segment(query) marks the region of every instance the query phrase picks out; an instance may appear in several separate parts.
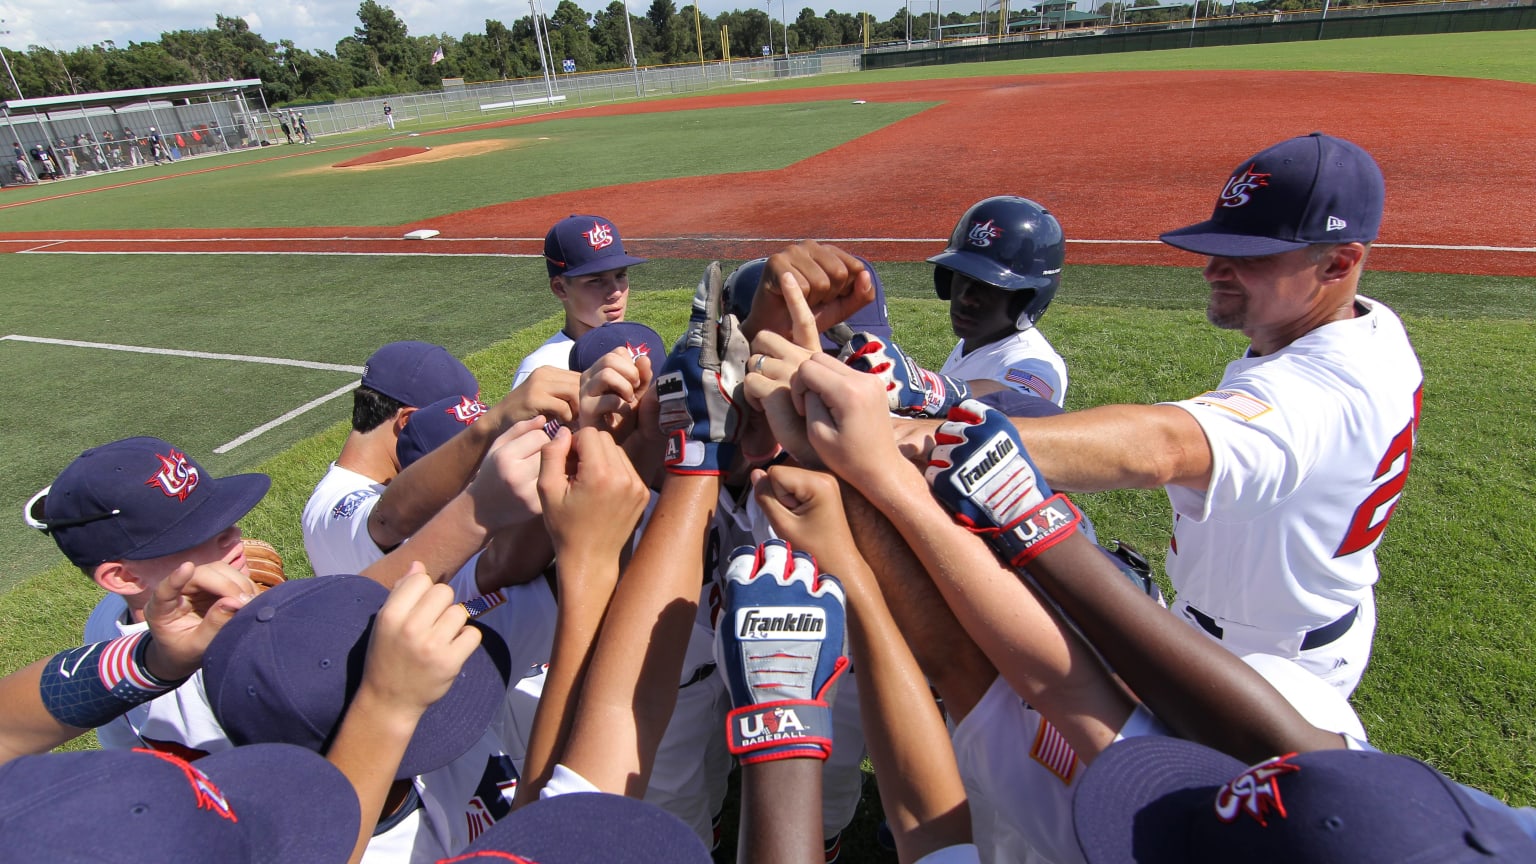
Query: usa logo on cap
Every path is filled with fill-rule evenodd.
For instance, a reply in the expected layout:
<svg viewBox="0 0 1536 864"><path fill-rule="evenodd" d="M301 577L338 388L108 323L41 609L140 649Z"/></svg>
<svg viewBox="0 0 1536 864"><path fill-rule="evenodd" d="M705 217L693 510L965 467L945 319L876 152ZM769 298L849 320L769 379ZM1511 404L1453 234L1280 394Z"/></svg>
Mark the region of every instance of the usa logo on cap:
<svg viewBox="0 0 1536 864"><path fill-rule="evenodd" d="M1245 812L1262 826L1268 827L1267 815L1271 812L1278 813L1283 820L1287 815L1277 782L1280 776L1300 771L1300 767L1289 762L1296 754L1290 753L1248 768L1218 791L1215 803L1216 814L1222 822L1231 823Z"/></svg>
<svg viewBox="0 0 1536 864"><path fill-rule="evenodd" d="M594 249L602 249L612 244L614 237L612 226L601 222L595 222L591 230L582 233L590 246Z"/></svg>
<svg viewBox="0 0 1536 864"><path fill-rule="evenodd" d="M473 398L461 395L459 403L448 408L445 412L464 425L470 425L488 410L486 405L477 397Z"/></svg>
<svg viewBox="0 0 1536 864"><path fill-rule="evenodd" d="M1257 189L1269 185L1270 174L1254 172L1252 162L1242 173L1233 176L1229 181L1220 196L1220 202L1222 207L1239 207L1251 201L1251 193Z"/></svg>
<svg viewBox="0 0 1536 864"><path fill-rule="evenodd" d="M231 822L239 821L224 794L207 775L186 761L172 754L151 749L135 748L135 752L139 752L154 756L175 766L183 772L196 797L196 804L199 809L206 809Z"/></svg>
<svg viewBox="0 0 1536 864"><path fill-rule="evenodd" d="M147 480L145 485L159 488L168 497L175 497L184 502L197 486L200 478L198 470L190 465L185 454L172 448L167 455L157 454L161 468Z"/></svg>
<svg viewBox="0 0 1536 864"><path fill-rule="evenodd" d="M994 225L994 220L990 219L983 223L977 223L972 226L968 234L968 242L972 245L985 248L991 245L992 241L1001 236L1002 230Z"/></svg>

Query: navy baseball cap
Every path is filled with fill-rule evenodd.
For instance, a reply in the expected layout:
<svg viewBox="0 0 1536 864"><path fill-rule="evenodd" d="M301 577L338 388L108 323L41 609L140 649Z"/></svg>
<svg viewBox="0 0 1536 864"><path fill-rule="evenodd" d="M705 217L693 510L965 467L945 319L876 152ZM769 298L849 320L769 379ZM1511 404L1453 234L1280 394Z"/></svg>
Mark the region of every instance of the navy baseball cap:
<svg viewBox="0 0 1536 864"><path fill-rule="evenodd" d="M480 389L474 375L442 346L419 341L401 341L387 344L376 351L366 361L361 385L393 399L409 407L419 408L451 396L477 397Z"/></svg>
<svg viewBox="0 0 1536 864"><path fill-rule="evenodd" d="M135 436L84 451L51 484L28 501L24 515L28 524L51 535L64 555L75 565L88 569L107 561L155 559L194 548L234 525L260 501L270 487L270 478L262 474L246 474L216 479L186 454L163 439Z"/></svg>
<svg viewBox="0 0 1536 864"><path fill-rule="evenodd" d="M570 355L569 366L572 371L583 372L603 356L620 347L627 348L633 360L641 356L650 356L654 371L659 371L660 365L667 355L666 347L660 336L652 328L635 322L615 321L589 330L575 341Z"/></svg>
<svg viewBox="0 0 1536 864"><path fill-rule="evenodd" d="M874 289L874 299L856 311L843 322L853 333L866 332L876 336L889 344L894 336L888 318L886 297L881 279L873 264L861 256L854 256L864 264L871 277ZM727 278L724 288L726 311L743 321L750 314L752 303L761 281L767 257L746 261ZM837 353L842 347L824 333L821 337L823 351Z"/></svg>
<svg viewBox="0 0 1536 864"><path fill-rule="evenodd" d="M295 744L318 753L327 750L361 682L375 617L390 593L385 587L362 576L337 575L285 582L260 594L230 620L209 645L203 660L204 687L215 718L237 746L268 742ZM481 626L482 644L466 661L450 690L421 716L395 777L403 779L440 768L466 752L482 736L505 699L510 662L507 646L495 633Z"/></svg>
<svg viewBox="0 0 1536 864"><path fill-rule="evenodd" d="M612 222L600 216L572 215L555 223L546 235L544 254L549 275L571 277L618 269L646 262L647 259L628 255L624 251L622 239Z"/></svg>
<svg viewBox="0 0 1536 864"><path fill-rule="evenodd" d="M356 843L360 822L358 798L347 778L324 758L296 746L269 744L223 751L189 763L171 754L141 749L74 752L21 757L0 767L0 839L8 860L79 864L110 861L126 864L268 864L333 864L346 859Z"/></svg>
<svg viewBox="0 0 1536 864"><path fill-rule="evenodd" d="M396 454L402 470L451 439L466 427L479 420L489 408L477 398L464 395L456 395L432 403L411 414L396 443Z"/></svg>
<svg viewBox="0 0 1536 864"><path fill-rule="evenodd" d="M1371 751L1331 750L1281 756L1253 766L1192 742L1164 737L1137 737L1117 743L1100 755L1081 777L1072 808L1077 838L1089 864L1193 864L1208 861L1242 861L1254 864L1374 864L1536 861L1536 841L1525 834L1514 820L1472 800L1467 792L1426 764L1407 757Z"/></svg>
<svg viewBox="0 0 1536 864"><path fill-rule="evenodd" d="M1374 242L1378 235L1384 211L1385 185L1380 167L1365 150L1348 141L1316 132L1277 144L1244 161L1235 169L1222 191L1209 220L1162 234L1160 240L1177 248L1206 255L1230 257L1254 257L1281 253L1320 243Z"/></svg>
<svg viewBox="0 0 1536 864"><path fill-rule="evenodd" d="M565 794L543 799L512 812L483 833L462 854L438 863L468 864L472 862L518 862L532 864L708 864L713 859L694 831L674 816L653 804L619 795L599 792Z"/></svg>

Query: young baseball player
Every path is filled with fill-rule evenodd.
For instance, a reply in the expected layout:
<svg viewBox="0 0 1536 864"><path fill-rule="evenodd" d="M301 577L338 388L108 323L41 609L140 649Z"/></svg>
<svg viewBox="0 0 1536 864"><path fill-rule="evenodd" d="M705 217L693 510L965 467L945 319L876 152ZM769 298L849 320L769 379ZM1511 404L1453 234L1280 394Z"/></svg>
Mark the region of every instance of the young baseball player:
<svg viewBox="0 0 1536 864"><path fill-rule="evenodd" d="M265 496L271 480L260 473L217 478L175 446L157 438L140 437L120 440L85 451L27 505L28 523L50 535L66 557L108 592L86 621L85 640L92 643L147 631L145 611L159 586L185 566L220 564L249 586L238 521ZM99 742L107 748L157 747L192 756L228 749L231 745L207 708L200 674L194 674L171 693L135 707L97 729Z"/></svg>
<svg viewBox="0 0 1536 864"><path fill-rule="evenodd" d="M399 530L375 540L372 513L384 489L400 472L395 451L398 437L415 409L453 395L477 401L480 387L468 369L441 346L409 341L386 344L368 358L360 386L354 392L352 429L338 457L315 487L301 515L306 553L316 574L359 573L402 539Z"/></svg>
<svg viewBox="0 0 1536 864"><path fill-rule="evenodd" d="M959 341L938 373L968 383L978 396L999 385L1036 395L1061 405L1069 382L1064 361L1035 325L1059 290L1065 252L1065 239L1060 224L1046 208L1025 198L999 195L974 204L958 221L945 251L927 260L934 265L934 285L939 298L949 301L951 325Z"/></svg>
<svg viewBox="0 0 1536 864"><path fill-rule="evenodd" d="M623 321L626 309L629 289L628 268L647 260L626 254L618 231L611 221L599 216L572 215L556 223L546 235L544 253L551 291L565 309L563 328L524 359L515 372L512 387L518 386L535 368L552 365L564 369L569 367L570 350L574 341L591 329L612 321Z"/></svg>

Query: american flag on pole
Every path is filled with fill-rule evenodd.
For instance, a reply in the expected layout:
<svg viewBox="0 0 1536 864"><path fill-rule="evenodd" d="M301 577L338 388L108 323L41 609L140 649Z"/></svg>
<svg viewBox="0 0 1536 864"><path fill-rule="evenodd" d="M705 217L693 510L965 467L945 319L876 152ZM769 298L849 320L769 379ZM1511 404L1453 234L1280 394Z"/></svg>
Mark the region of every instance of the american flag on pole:
<svg viewBox="0 0 1536 864"><path fill-rule="evenodd" d="M430 62L432 66L443 60L445 55L442 47L440 45L434 52Z"/></svg>
<svg viewBox="0 0 1536 864"><path fill-rule="evenodd" d="M1039 727L1030 756L1065 783L1070 783L1077 760L1075 752L1062 735L1049 721L1041 718Z"/></svg>

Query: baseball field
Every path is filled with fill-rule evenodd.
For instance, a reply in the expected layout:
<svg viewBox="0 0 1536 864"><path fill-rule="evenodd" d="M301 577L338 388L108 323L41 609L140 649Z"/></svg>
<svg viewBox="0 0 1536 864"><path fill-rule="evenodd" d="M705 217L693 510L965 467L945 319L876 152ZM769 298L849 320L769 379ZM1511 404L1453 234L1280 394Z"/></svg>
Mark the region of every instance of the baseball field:
<svg viewBox="0 0 1536 864"><path fill-rule="evenodd" d="M1241 158L1280 138L1320 129L1360 143L1380 160L1388 181L1387 215L1361 290L1399 311L1426 371L1423 420L1407 487L1381 548L1380 621L1372 665L1353 701L1377 747L1416 756L1516 804L1536 805L1536 523L1526 513L1536 498L1536 357L1536 225L1522 201L1536 182L1531 133L1536 126L1536 31L1246 46L863 73L506 119L471 127L356 134L0 191L0 507L0 673L74 643L100 591L20 521L20 506L86 446L144 433L173 440L218 475L259 469L274 476L273 491L245 523L246 534L270 540L305 574L297 513L340 444L361 362L382 342L410 338L439 342L469 362L490 399L506 391L516 362L559 325L538 252L547 226L571 212L603 213L620 226L630 251L653 259L632 271L631 316L673 339L682 329L687 295L707 259L739 262L805 236L833 241L877 262L898 340L923 362L938 365L954 342L923 258L938 251L963 208L988 194L1019 193L1050 206L1070 237L1062 291L1040 325L1072 369L1067 408L1184 398L1212 387L1244 342L1205 323L1201 261L1155 242L1158 232L1205 218L1225 173ZM1171 521L1165 495L1149 491L1079 496L1104 536L1130 540L1160 561ZM430 240L402 239L419 227L441 232ZM860 839L850 838L850 860L865 860Z"/></svg>

